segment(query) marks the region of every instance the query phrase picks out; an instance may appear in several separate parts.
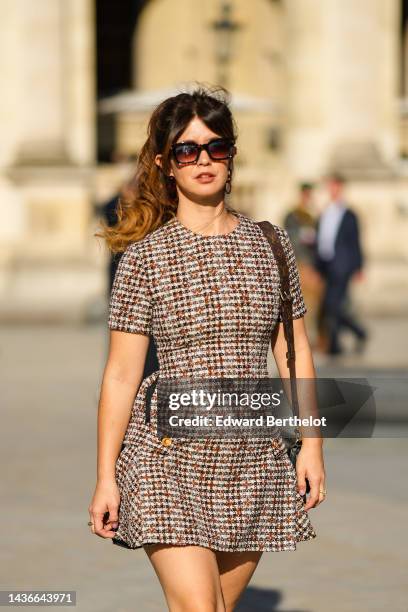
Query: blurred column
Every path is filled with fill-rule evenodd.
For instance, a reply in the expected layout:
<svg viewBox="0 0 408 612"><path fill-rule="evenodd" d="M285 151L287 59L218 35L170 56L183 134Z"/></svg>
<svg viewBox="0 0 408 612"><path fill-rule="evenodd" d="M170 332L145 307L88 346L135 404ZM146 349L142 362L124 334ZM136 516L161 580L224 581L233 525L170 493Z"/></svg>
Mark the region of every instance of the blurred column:
<svg viewBox="0 0 408 612"><path fill-rule="evenodd" d="M371 176L387 176L398 153L398 108L396 102L399 74L399 0L290 0L286 0L288 53L287 68L289 95L287 155L299 175L316 176L330 165L349 173L357 172Z"/></svg>
<svg viewBox="0 0 408 612"><path fill-rule="evenodd" d="M22 74L20 82L20 127L16 163L27 163L42 161L88 163L94 160L94 95L93 74L94 70L93 29L93 3L89 0L44 0L33 2L21 0L15 4L18 9L17 17L22 34L21 39L25 52L24 58L20 57Z"/></svg>
<svg viewBox="0 0 408 612"><path fill-rule="evenodd" d="M2 270L2 263L8 259L10 245L17 241L24 231L26 220L23 202L18 191L6 175L5 170L10 162L14 157L17 144L16 132L20 132L20 107L22 103L20 91L23 56L23 38L21 27L20 4L12 0L3 0L1 7L0 32L0 88L2 93L0 108L0 216L3 221L0 225L0 291L6 283Z"/></svg>
<svg viewBox="0 0 408 612"><path fill-rule="evenodd" d="M326 134L325 125L327 114L325 107L323 80L325 72L324 50L325 46L324 17L325 7L328 0L285 0L286 28L286 63L287 85L286 128L286 149L287 161L294 174L300 177L314 177L324 155Z"/></svg>
<svg viewBox="0 0 408 612"><path fill-rule="evenodd" d="M18 246L18 257L49 259L57 256L63 259L88 256L88 230L91 217L91 181L95 156L95 111L94 4L92 0L42 0L38 3L27 0L19 0L8 7L8 28L12 23L16 29L18 53L8 59L10 70L14 70L14 80L9 84L15 100L7 152L7 163L4 172L21 199L24 222L21 226L21 242Z"/></svg>
<svg viewBox="0 0 408 612"><path fill-rule="evenodd" d="M67 84L64 68L63 45L64 41L63 0L43 0L39 2L27 2L19 0L16 4L19 10L19 24L22 34L21 41L26 54L21 63L22 72L20 86L20 120L19 141L17 149L16 163L28 163L39 161L62 160L66 158L66 150L64 140L64 130Z"/></svg>
<svg viewBox="0 0 408 612"><path fill-rule="evenodd" d="M3 291L8 297L0 311L0 318L53 318L61 320L65 317L81 318L87 304L99 290L102 283L95 260L91 235L94 164L95 160L95 121L94 0L2 0L2 16L0 28L2 102L0 116L2 139L0 146L0 212L5 230L0 229L0 298Z"/></svg>
<svg viewBox="0 0 408 612"><path fill-rule="evenodd" d="M73 163L81 165L94 163L96 156L95 113L96 86L95 82L96 62L95 54L94 29L95 18L93 0L66 0L63 4L64 22L64 73L67 86L64 90L67 96L67 102L65 140L69 157Z"/></svg>

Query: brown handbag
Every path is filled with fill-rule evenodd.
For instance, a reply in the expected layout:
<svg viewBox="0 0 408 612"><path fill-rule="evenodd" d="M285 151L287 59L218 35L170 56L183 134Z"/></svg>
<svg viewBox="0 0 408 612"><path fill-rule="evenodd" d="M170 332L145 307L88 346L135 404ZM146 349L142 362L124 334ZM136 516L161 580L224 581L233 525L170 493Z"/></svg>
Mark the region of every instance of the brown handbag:
<svg viewBox="0 0 408 612"><path fill-rule="evenodd" d="M299 406L296 379L294 335L292 314L293 310L292 306L293 298L291 294L289 275L289 269L286 256L280 239L273 225L267 221L257 222L267 239L273 251L278 267L280 279L280 312L282 316L284 328L284 333L287 344L287 351L286 355L290 378L292 406L295 414L299 415ZM297 458L302 445L302 437L298 428L295 428L295 438L285 438L285 442L290 460L295 467ZM310 492L310 486L306 479L306 492ZM272 344L272 335L271 337L271 346Z"/></svg>

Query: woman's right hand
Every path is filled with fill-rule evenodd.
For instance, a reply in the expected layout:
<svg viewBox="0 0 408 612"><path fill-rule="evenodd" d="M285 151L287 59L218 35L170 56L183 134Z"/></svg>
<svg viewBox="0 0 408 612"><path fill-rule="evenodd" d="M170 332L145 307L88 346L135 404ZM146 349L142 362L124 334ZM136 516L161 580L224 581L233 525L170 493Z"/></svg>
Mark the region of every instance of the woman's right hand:
<svg viewBox="0 0 408 612"><path fill-rule="evenodd" d="M98 481L95 490L91 503L88 509L90 515L90 519L93 524L91 527L92 533L104 538L114 538L118 524L118 513L120 501L120 493L115 479L104 481Z"/></svg>

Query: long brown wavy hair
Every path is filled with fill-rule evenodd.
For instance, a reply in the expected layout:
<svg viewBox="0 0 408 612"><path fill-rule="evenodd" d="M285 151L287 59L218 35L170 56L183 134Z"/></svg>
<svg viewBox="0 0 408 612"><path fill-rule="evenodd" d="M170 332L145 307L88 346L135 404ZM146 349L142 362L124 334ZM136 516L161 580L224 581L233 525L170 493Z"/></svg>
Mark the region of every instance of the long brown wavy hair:
<svg viewBox="0 0 408 612"><path fill-rule="evenodd" d="M137 160L135 172L131 180L121 189L116 208L117 223L110 227L104 219L100 221L101 232L97 232L93 235L104 238L111 253L123 252L129 243L140 240L176 215L178 203L178 196L175 181L167 177L170 166L170 156L171 146L180 136L194 117L200 118L208 128L221 136L237 141L236 125L229 107L230 94L223 86L209 87L200 84L192 93L180 93L161 102L154 110L149 120L147 129L148 137L141 150ZM156 154L162 154L162 169L154 162ZM231 160L230 172L232 179L233 165ZM231 206L225 207L230 210L234 210Z"/></svg>

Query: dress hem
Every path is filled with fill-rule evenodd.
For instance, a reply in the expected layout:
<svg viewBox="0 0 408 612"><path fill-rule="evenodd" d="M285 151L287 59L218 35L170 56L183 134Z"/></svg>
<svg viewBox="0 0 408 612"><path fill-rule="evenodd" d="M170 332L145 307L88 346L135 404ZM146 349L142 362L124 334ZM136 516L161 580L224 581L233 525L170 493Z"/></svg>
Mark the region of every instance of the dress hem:
<svg viewBox="0 0 408 612"><path fill-rule="evenodd" d="M301 542L311 541L317 538L317 533L313 533L308 536L300 537L293 542L291 546L275 546L277 545L267 546L261 544L255 548L241 547L226 547L221 544L210 545L208 542L200 542L195 539L188 542L180 542L170 539L164 539L150 540L137 545L130 545L122 539L118 538L112 538L112 544L131 550L141 549L145 545L162 543L160 544L172 544L178 546L187 546L191 545L202 546L209 549L222 552L249 552L253 551L272 552L297 551L297 544Z"/></svg>

